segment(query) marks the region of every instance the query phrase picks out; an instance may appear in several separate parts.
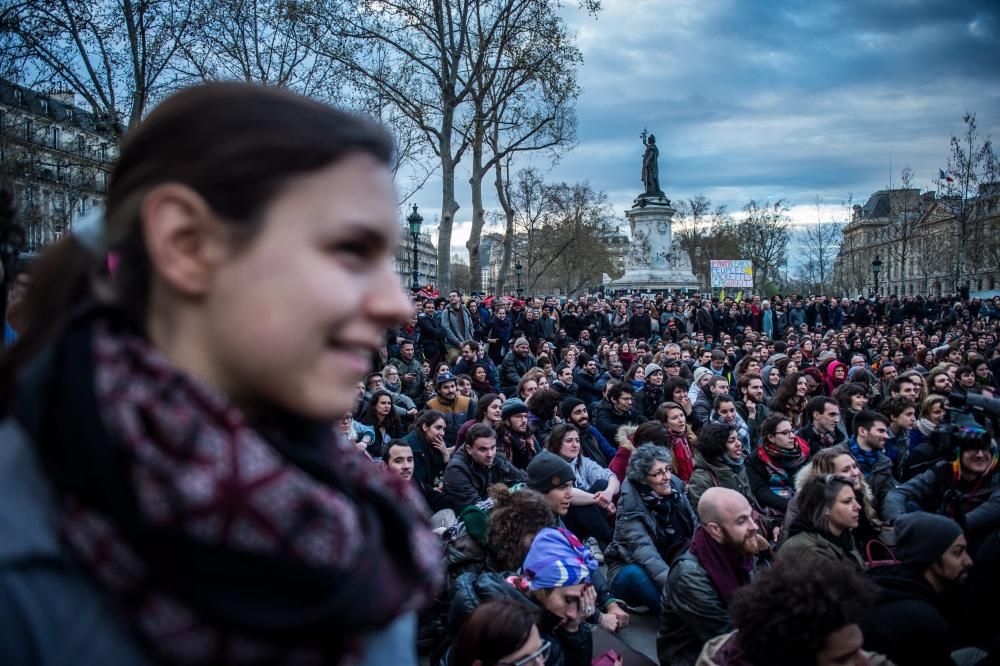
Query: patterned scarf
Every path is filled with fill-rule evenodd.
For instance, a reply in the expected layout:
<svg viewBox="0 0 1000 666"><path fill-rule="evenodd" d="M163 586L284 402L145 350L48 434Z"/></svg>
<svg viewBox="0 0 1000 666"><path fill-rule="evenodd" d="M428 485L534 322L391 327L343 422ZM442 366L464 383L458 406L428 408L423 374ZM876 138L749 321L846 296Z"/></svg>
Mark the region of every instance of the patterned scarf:
<svg viewBox="0 0 1000 666"><path fill-rule="evenodd" d="M39 395L18 395L27 422L34 422L42 460L62 507L62 536L92 578L110 596L156 661L188 664L343 663L356 653L361 640L405 612L424 607L440 583L440 545L428 525L425 507L415 487L366 462L350 444L333 435L331 426L278 415L265 426L254 426L221 395L178 371L142 337L104 320L77 322L56 345Z"/></svg>
<svg viewBox="0 0 1000 666"><path fill-rule="evenodd" d="M873 470L874 466L878 459L878 451L866 451L861 448L855 437L852 437L848 443L851 454L855 459L859 467L866 478L870 477Z"/></svg>
<svg viewBox="0 0 1000 666"><path fill-rule="evenodd" d="M765 440L759 450L762 450L762 458L776 466L786 470L794 468L803 464L808 453L803 451L801 439L795 437L796 446L791 449L786 449L779 447L772 442Z"/></svg>

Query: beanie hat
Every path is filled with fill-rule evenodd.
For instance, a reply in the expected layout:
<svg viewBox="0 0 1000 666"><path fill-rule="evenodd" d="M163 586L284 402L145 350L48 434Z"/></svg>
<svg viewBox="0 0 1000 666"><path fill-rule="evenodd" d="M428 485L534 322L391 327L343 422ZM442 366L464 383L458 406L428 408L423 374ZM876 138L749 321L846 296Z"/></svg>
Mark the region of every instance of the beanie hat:
<svg viewBox="0 0 1000 666"><path fill-rule="evenodd" d="M598 569L598 564L588 548L581 543L571 532L562 528L546 527L539 531L533 540L524 562L523 569L530 590L547 589L571 586L590 581L590 572Z"/></svg>
<svg viewBox="0 0 1000 666"><path fill-rule="evenodd" d="M570 396L562 400L560 404L560 410L563 418L568 421L573 410L580 405L587 405L584 401L578 398Z"/></svg>
<svg viewBox="0 0 1000 666"><path fill-rule="evenodd" d="M651 363L645 366L644 371L645 376L648 377L652 374L658 372L662 373L663 371L662 367L655 363Z"/></svg>
<svg viewBox="0 0 1000 666"><path fill-rule="evenodd" d="M693 375L693 382L696 386L704 376L712 374L711 370L705 367L699 367L694 370Z"/></svg>
<svg viewBox="0 0 1000 666"><path fill-rule="evenodd" d="M530 347L530 344L528 340L524 337L520 337L515 340L515 341L513 346L517 346L522 344L527 345Z"/></svg>
<svg viewBox="0 0 1000 666"><path fill-rule="evenodd" d="M561 457L548 451L542 451L533 458L526 468L528 476L525 485L529 488L545 494L550 490L566 483L575 481L576 476L571 465Z"/></svg>
<svg viewBox="0 0 1000 666"><path fill-rule="evenodd" d="M527 413L529 410L526 404L517 397L506 400L503 404L501 410L501 414L502 418L506 418L510 416L523 413Z"/></svg>
<svg viewBox="0 0 1000 666"><path fill-rule="evenodd" d="M938 561L962 532L961 527L953 520L944 516L923 512L913 512L898 517L894 523L894 528L896 541L895 552L899 560L906 564L915 564L925 568Z"/></svg>
<svg viewBox="0 0 1000 666"><path fill-rule="evenodd" d="M443 384L450 381L456 381L456 377L450 372L444 371L437 376L435 380L435 386L439 387Z"/></svg>

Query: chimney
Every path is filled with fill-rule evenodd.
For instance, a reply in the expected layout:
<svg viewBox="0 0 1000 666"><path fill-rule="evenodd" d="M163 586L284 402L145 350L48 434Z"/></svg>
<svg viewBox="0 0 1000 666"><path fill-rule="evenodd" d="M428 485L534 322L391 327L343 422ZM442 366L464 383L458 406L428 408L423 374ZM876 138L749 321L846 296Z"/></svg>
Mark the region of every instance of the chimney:
<svg viewBox="0 0 1000 666"><path fill-rule="evenodd" d="M50 98L64 105L75 106L75 93L71 90L56 90L48 94Z"/></svg>

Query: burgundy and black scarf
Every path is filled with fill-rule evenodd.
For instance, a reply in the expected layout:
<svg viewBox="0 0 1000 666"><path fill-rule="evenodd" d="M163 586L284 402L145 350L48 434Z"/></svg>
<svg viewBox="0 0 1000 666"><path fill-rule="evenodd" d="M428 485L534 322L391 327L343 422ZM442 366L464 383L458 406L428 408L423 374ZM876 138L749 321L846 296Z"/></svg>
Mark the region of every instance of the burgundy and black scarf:
<svg viewBox="0 0 1000 666"><path fill-rule="evenodd" d="M368 463L326 424L307 423L288 416L253 425L221 395L178 371L141 336L107 318L89 317L68 330L21 389L14 409L33 436L62 507L61 525L65 541L157 660L182 664L335 663L348 662L362 639L407 611L420 608L431 598L441 579L440 545L428 525L426 508L415 487Z"/></svg>

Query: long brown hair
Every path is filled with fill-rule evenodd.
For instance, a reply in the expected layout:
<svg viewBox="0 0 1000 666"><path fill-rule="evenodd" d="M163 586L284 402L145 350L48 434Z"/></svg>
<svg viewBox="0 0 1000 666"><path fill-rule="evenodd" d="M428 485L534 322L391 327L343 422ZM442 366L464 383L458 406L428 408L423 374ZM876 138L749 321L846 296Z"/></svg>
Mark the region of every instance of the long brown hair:
<svg viewBox="0 0 1000 666"><path fill-rule="evenodd" d="M145 319L153 276L140 217L142 202L154 187L173 182L193 189L242 242L248 242L260 227L263 211L292 178L318 171L352 154L367 153L383 164L391 163L393 148L391 137L375 123L281 89L231 82L216 82L188 88L168 98L126 136L111 177L106 202L103 229L104 247L119 259L113 280L106 274L102 291L141 330ZM80 304L94 297L94 282L107 256L89 250L71 233L45 251L33 267L33 280L26 302L26 330L0 363L0 404L8 401L18 370L63 329L69 316Z"/></svg>

